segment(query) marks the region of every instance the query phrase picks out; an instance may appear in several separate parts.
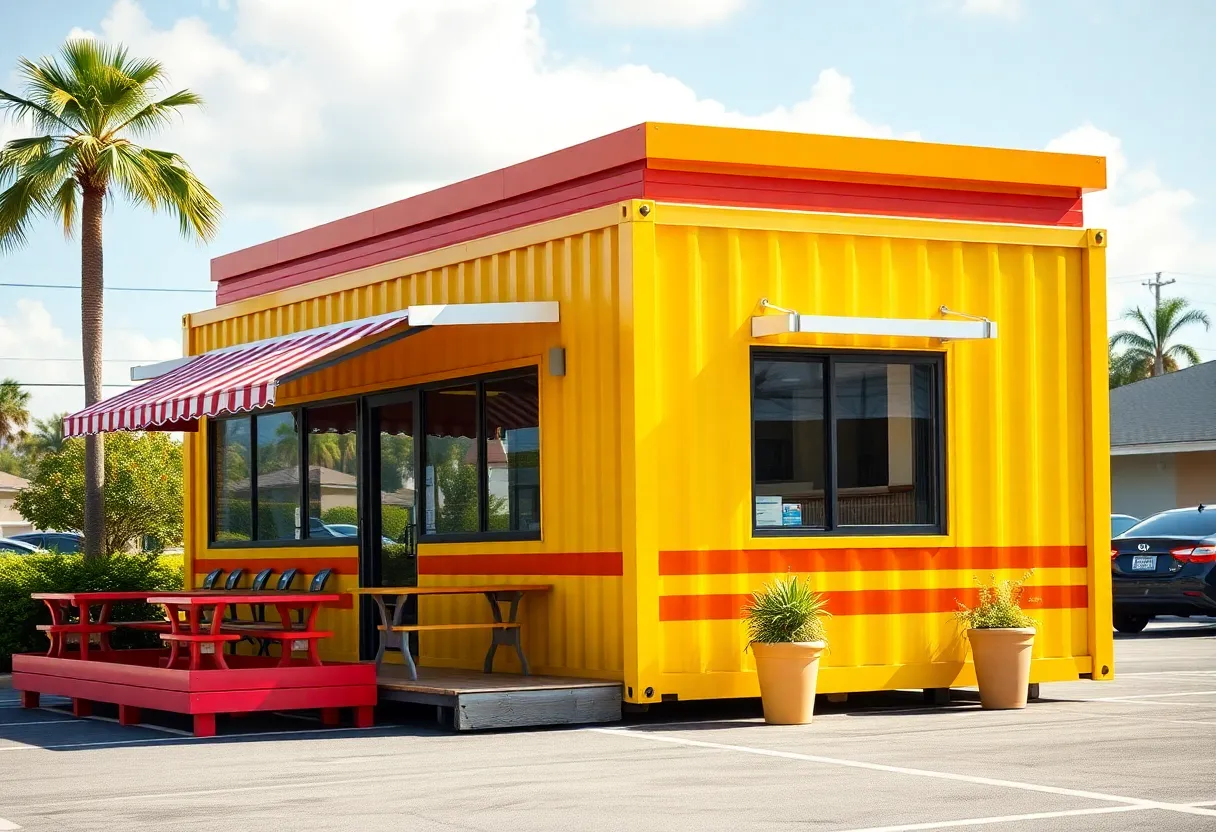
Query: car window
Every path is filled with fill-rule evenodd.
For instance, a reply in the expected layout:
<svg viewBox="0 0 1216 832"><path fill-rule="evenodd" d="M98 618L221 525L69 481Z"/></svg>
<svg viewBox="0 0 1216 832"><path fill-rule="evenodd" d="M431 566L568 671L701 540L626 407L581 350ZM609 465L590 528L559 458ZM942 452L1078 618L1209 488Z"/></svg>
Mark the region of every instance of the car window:
<svg viewBox="0 0 1216 832"><path fill-rule="evenodd" d="M13 554L28 554L29 550L4 542L0 542L0 553Z"/></svg>
<svg viewBox="0 0 1216 832"><path fill-rule="evenodd" d="M1139 537L1204 537L1216 535L1216 510L1208 509L1201 512L1197 510L1166 512L1150 517L1133 527L1127 532L1128 536Z"/></svg>
<svg viewBox="0 0 1216 832"><path fill-rule="evenodd" d="M1117 515L1112 517L1111 524L1112 528L1111 533L1112 537L1119 536L1139 522L1135 517Z"/></svg>

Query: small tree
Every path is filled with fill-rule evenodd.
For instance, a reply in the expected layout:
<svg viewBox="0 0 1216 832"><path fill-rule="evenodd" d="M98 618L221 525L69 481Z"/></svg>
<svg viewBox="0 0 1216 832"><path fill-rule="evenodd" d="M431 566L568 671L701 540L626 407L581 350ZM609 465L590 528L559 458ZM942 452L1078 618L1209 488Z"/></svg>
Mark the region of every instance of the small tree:
<svg viewBox="0 0 1216 832"><path fill-rule="evenodd" d="M1138 307L1124 313L1123 318L1133 323L1133 328L1115 333L1109 340L1109 350L1124 348L1121 358L1131 368L1146 366L1152 376L1159 376L1178 369L1182 358L1192 365L1200 363L1200 356L1192 346L1174 341L1180 330L1192 325L1201 325L1206 332L1212 323L1206 312L1192 308L1189 301L1183 298L1168 298L1156 306L1152 319Z"/></svg>
<svg viewBox="0 0 1216 832"><path fill-rule="evenodd" d="M165 544L180 544L183 532L183 477L181 445L164 433L135 434L120 432L111 435L105 459L105 496L107 517L104 553L109 554L123 550L132 539L150 536ZM64 441L61 451L48 453L40 459L30 485L16 497L14 504L21 516L40 529L79 530L83 528L85 507L85 446L79 438Z"/></svg>

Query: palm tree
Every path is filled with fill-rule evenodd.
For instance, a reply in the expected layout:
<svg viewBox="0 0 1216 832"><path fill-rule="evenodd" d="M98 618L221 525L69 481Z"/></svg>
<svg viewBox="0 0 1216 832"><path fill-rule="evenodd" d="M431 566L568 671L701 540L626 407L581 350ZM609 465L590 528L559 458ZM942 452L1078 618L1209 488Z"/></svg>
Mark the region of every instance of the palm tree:
<svg viewBox="0 0 1216 832"><path fill-rule="evenodd" d="M0 90L0 113L32 126L37 135L8 142L0 151L0 189L0 227L0 252L24 244L34 219L53 216L69 238L81 222L81 303L85 406L99 402L102 388L103 276L102 215L107 198L120 194L135 204L176 215L183 235L210 240L218 228L221 206L178 154L136 145L129 137L145 136L170 123L181 108L202 104L199 96L187 89L161 96L166 78L161 65L154 61L129 59L126 47L106 45L90 38L67 41L57 58L19 59L18 71L26 86L22 96ZM102 437L86 437L84 537L87 557L98 556L105 537L102 489L104 465Z"/></svg>
<svg viewBox="0 0 1216 832"><path fill-rule="evenodd" d="M1116 353L1113 347L1108 347L1108 372L1109 388L1113 389L1148 378L1151 374L1152 363L1143 361L1136 362L1126 353Z"/></svg>
<svg viewBox="0 0 1216 832"><path fill-rule="evenodd" d="M1179 367L1179 359L1184 359L1192 365L1202 362L1198 353L1190 344L1171 343L1180 330L1192 324L1202 324L1205 330L1210 328L1211 322L1206 312L1190 308L1190 302L1183 298L1170 298L1159 304L1151 321L1141 309L1135 308L1124 313L1123 318L1138 325L1132 330L1123 330L1112 336L1109 343L1110 350L1125 348L1122 357L1133 365L1141 364L1151 367L1151 375L1156 376L1175 370Z"/></svg>
<svg viewBox="0 0 1216 832"><path fill-rule="evenodd" d="M63 423L68 414L64 413L53 414L49 419L35 419L33 431L26 438L25 445L30 455L35 458L40 458L49 453L57 453L62 449L64 441Z"/></svg>
<svg viewBox="0 0 1216 832"><path fill-rule="evenodd" d="M0 384L0 444L12 443L22 436L30 418L29 409L29 392L22 389L14 379L4 379Z"/></svg>

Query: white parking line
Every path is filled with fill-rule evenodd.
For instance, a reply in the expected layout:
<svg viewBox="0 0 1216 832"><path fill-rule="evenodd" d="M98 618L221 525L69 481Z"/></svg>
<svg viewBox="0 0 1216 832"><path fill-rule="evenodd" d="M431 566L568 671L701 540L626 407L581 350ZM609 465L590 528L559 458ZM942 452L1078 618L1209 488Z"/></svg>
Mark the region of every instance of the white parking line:
<svg viewBox="0 0 1216 832"><path fill-rule="evenodd" d="M971 818L954 820L851 829L844 832L921 832L929 830L997 824L1080 816L1133 812L1152 811L1157 807L1131 805L1117 806L1012 815Z"/></svg>
<svg viewBox="0 0 1216 832"><path fill-rule="evenodd" d="M1199 696L1216 696L1216 690L1205 690L1203 691L1195 691L1173 692L1118 696L1081 699L1075 701L1094 702L1126 702L1130 701Z"/></svg>
<svg viewBox="0 0 1216 832"><path fill-rule="evenodd" d="M1216 810L1125 796L1000 779L834 758L777 750L695 740L653 733L638 732L632 729L588 728L584 731L696 748L726 751L835 766L967 783L1002 788L1080 798L1147 808L1155 808L1187 814L1216 817Z"/></svg>
<svg viewBox="0 0 1216 832"><path fill-rule="evenodd" d="M0 722L0 728L9 727L31 726L57 724L71 724L74 720L70 718L64 719L48 720L42 720L10 722Z"/></svg>

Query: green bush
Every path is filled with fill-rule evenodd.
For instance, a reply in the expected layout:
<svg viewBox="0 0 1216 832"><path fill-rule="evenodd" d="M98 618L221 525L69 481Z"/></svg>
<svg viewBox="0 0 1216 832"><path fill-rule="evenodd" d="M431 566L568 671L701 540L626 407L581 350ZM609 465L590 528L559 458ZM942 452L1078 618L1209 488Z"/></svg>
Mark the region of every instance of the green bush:
<svg viewBox="0 0 1216 832"><path fill-rule="evenodd" d="M0 556L0 670L9 670L13 653L45 651L47 644L46 636L35 629L36 625L50 623L49 612L45 604L30 597L33 592L70 591L181 590L183 586L183 564L181 555L118 554L88 562L80 555L35 554ZM160 610L143 603L124 603L113 606L112 620L145 620L162 614ZM158 642L154 634L122 630L114 634L113 642L116 647L152 646Z"/></svg>
<svg viewBox="0 0 1216 832"><path fill-rule="evenodd" d="M821 641L825 639L825 627L822 619L828 616L825 597L811 589L809 582L800 582L796 575L776 581L753 593L751 600L744 608L749 635L749 642L762 644Z"/></svg>
<svg viewBox="0 0 1216 832"><path fill-rule="evenodd" d="M1028 571L1018 580L997 581L993 574L988 584L979 584L979 600L975 607L968 607L961 602L956 616L964 627L970 629L1001 629L1036 628L1036 621L1021 610L1020 603L1025 584L1032 575L1032 571Z"/></svg>
<svg viewBox="0 0 1216 832"><path fill-rule="evenodd" d="M357 525L358 521L357 510L354 506L335 506L323 511L321 515L322 522L326 524L351 525Z"/></svg>

